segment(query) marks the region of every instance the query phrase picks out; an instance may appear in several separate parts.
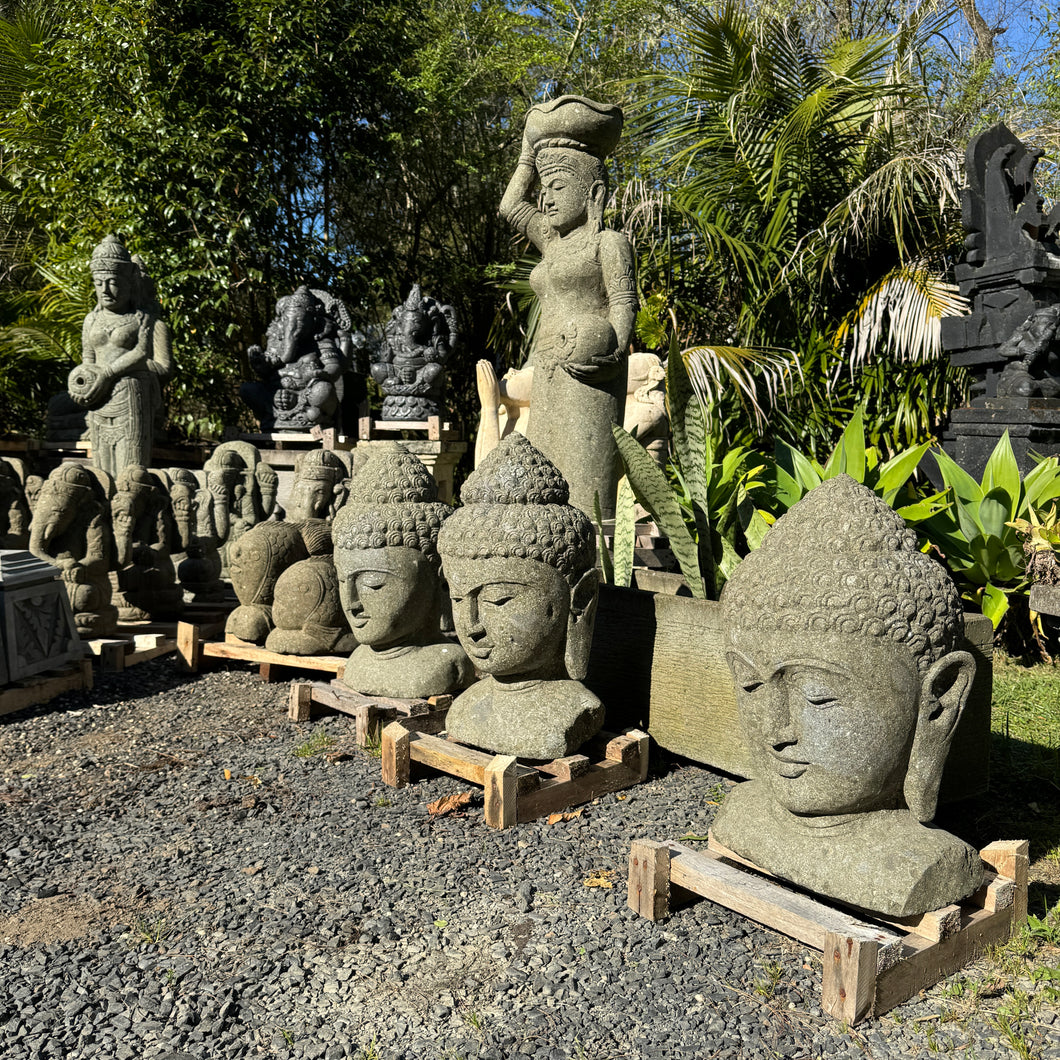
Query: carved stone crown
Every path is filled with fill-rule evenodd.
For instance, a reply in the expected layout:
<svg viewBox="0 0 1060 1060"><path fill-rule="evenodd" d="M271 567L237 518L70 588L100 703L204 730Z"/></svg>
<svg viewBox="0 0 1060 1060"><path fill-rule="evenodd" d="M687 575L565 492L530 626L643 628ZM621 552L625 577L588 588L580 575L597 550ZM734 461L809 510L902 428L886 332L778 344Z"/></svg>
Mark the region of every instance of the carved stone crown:
<svg viewBox="0 0 1060 1060"><path fill-rule="evenodd" d="M461 491L462 506L449 518L438 539L443 558L523 558L541 561L557 569L571 584L595 563L595 542L592 525L584 513L568 504L569 487L556 467L522 435L515 431L503 440L468 478Z"/></svg>
<svg viewBox="0 0 1060 1060"><path fill-rule="evenodd" d="M296 467L296 478L304 480L325 481L331 484L339 482L347 476L348 472L341 459L328 450L321 449L308 452Z"/></svg>
<svg viewBox="0 0 1060 1060"><path fill-rule="evenodd" d="M922 672L957 645L963 631L963 615L959 593L941 565L918 550L914 533L906 527L903 519L871 491L845 474L818 485L779 519L759 547L738 566L722 592L721 603L731 630L858 634L890 638L908 647Z"/></svg>
<svg viewBox="0 0 1060 1060"><path fill-rule="evenodd" d="M90 267L92 272L112 272L120 268L132 268L134 264L132 257L119 236L110 233L95 247L92 254Z"/></svg>

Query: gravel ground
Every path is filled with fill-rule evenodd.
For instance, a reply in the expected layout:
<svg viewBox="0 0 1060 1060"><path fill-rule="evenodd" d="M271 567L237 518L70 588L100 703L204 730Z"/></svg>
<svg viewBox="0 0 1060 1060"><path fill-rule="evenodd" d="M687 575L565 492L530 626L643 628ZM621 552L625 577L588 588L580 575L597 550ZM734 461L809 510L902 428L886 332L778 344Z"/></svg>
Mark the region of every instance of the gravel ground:
<svg viewBox="0 0 1060 1060"><path fill-rule="evenodd" d="M704 901L682 910L660 926L634 916L624 903L629 840L704 835L728 783L701 766L659 758L647 785L600 799L571 821L522 825L502 833L484 827L478 795L465 817L430 818L427 803L467 785L438 775L396 792L379 784L379 759L354 747L352 719L332 714L299 726L286 721L287 685L264 685L249 666L185 677L170 657L98 679L94 688L0 720L0 1058L161 1057L490 1058L895 1057L954 1051L981 1058L1012 1056L988 1001L968 1002L966 985L997 975L984 961L957 987L938 987L877 1021L847 1029L819 1012L819 955ZM1060 1017L1040 1004L1016 1027L1031 1056L1060 1056Z"/></svg>

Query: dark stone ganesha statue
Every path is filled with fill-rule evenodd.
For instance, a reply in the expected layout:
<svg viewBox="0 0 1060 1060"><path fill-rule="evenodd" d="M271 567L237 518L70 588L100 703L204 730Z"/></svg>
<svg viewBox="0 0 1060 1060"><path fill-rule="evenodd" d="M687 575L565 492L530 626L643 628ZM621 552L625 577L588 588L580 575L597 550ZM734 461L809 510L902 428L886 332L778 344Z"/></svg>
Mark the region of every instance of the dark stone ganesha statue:
<svg viewBox="0 0 1060 1060"><path fill-rule="evenodd" d="M263 431L306 431L315 426L326 428L337 426L344 392L343 377L349 363L351 318L344 304L326 292L301 286L293 294L278 299L275 315L268 327L265 347L251 346L248 352L251 367L260 378L241 385L241 395L258 417Z"/></svg>
<svg viewBox="0 0 1060 1060"><path fill-rule="evenodd" d="M386 420L421 420L440 414L445 384L445 365L459 341L455 309L423 295L417 283L402 306L394 309L384 333L384 341L377 354L379 358L370 368L371 374L384 393L381 419Z"/></svg>

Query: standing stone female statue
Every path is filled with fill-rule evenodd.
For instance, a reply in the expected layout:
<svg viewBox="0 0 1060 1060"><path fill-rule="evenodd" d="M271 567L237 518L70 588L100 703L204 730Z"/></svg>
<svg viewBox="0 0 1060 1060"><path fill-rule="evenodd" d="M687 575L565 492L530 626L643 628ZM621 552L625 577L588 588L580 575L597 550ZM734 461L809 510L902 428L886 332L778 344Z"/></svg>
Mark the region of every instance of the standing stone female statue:
<svg viewBox="0 0 1060 1060"><path fill-rule="evenodd" d="M624 234L603 228L603 213L609 192L604 158L615 149L622 127L622 110L575 96L564 96L532 108L527 115L521 156L502 201L499 213L543 254L529 279L540 303L540 318L529 361L534 368L529 439L556 465L570 486L570 503L592 516L594 495L598 495L604 518L613 517L618 463L610 426L623 423L627 360L637 306L632 249Z"/></svg>
<svg viewBox="0 0 1060 1060"><path fill-rule="evenodd" d="M82 336L82 363L71 371L67 386L72 400L87 408L93 464L115 477L129 465L150 466L154 422L161 407L161 386L173 372L169 327L161 320L153 286L138 257L132 257L117 235L109 235L92 251L91 268L98 304L85 318Z"/></svg>

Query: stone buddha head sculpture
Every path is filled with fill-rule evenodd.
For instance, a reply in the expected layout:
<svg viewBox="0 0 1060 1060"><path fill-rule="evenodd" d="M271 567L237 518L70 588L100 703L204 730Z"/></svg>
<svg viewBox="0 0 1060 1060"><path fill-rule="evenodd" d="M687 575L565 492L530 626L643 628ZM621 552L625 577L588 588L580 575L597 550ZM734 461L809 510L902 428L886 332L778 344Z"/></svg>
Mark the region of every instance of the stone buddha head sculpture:
<svg viewBox="0 0 1060 1060"><path fill-rule="evenodd" d="M461 492L462 505L444 525L439 536L439 549L453 604L454 621L461 643L485 679L458 698L447 717L450 737L488 750L535 759L548 759L571 754L603 726L603 705L579 683L586 673L598 591L593 528L585 514L568 504L569 489L556 467L521 434L513 433L499 443L466 481Z"/></svg>
<svg viewBox="0 0 1060 1060"><path fill-rule="evenodd" d="M399 443L388 444L375 451L350 483L348 499L333 521L334 558L343 610L358 643L347 664L343 680L350 687L367 694L412 698L453 691L466 685L474 674L461 647L443 637L440 626L445 594L437 548L439 530L452 509L437 500L437 486L422 462Z"/></svg>
<svg viewBox="0 0 1060 1060"><path fill-rule="evenodd" d="M766 870L822 893L883 914L905 915L954 902L977 888L981 873L977 853L954 836L925 826L933 819L943 766L974 677L974 659L962 649L963 617L959 594L943 568L917 549L915 533L873 493L844 474L817 487L778 521L761 546L738 566L721 595L741 722L753 762L754 779L736 788L720 809L713 831L719 841Z"/></svg>

